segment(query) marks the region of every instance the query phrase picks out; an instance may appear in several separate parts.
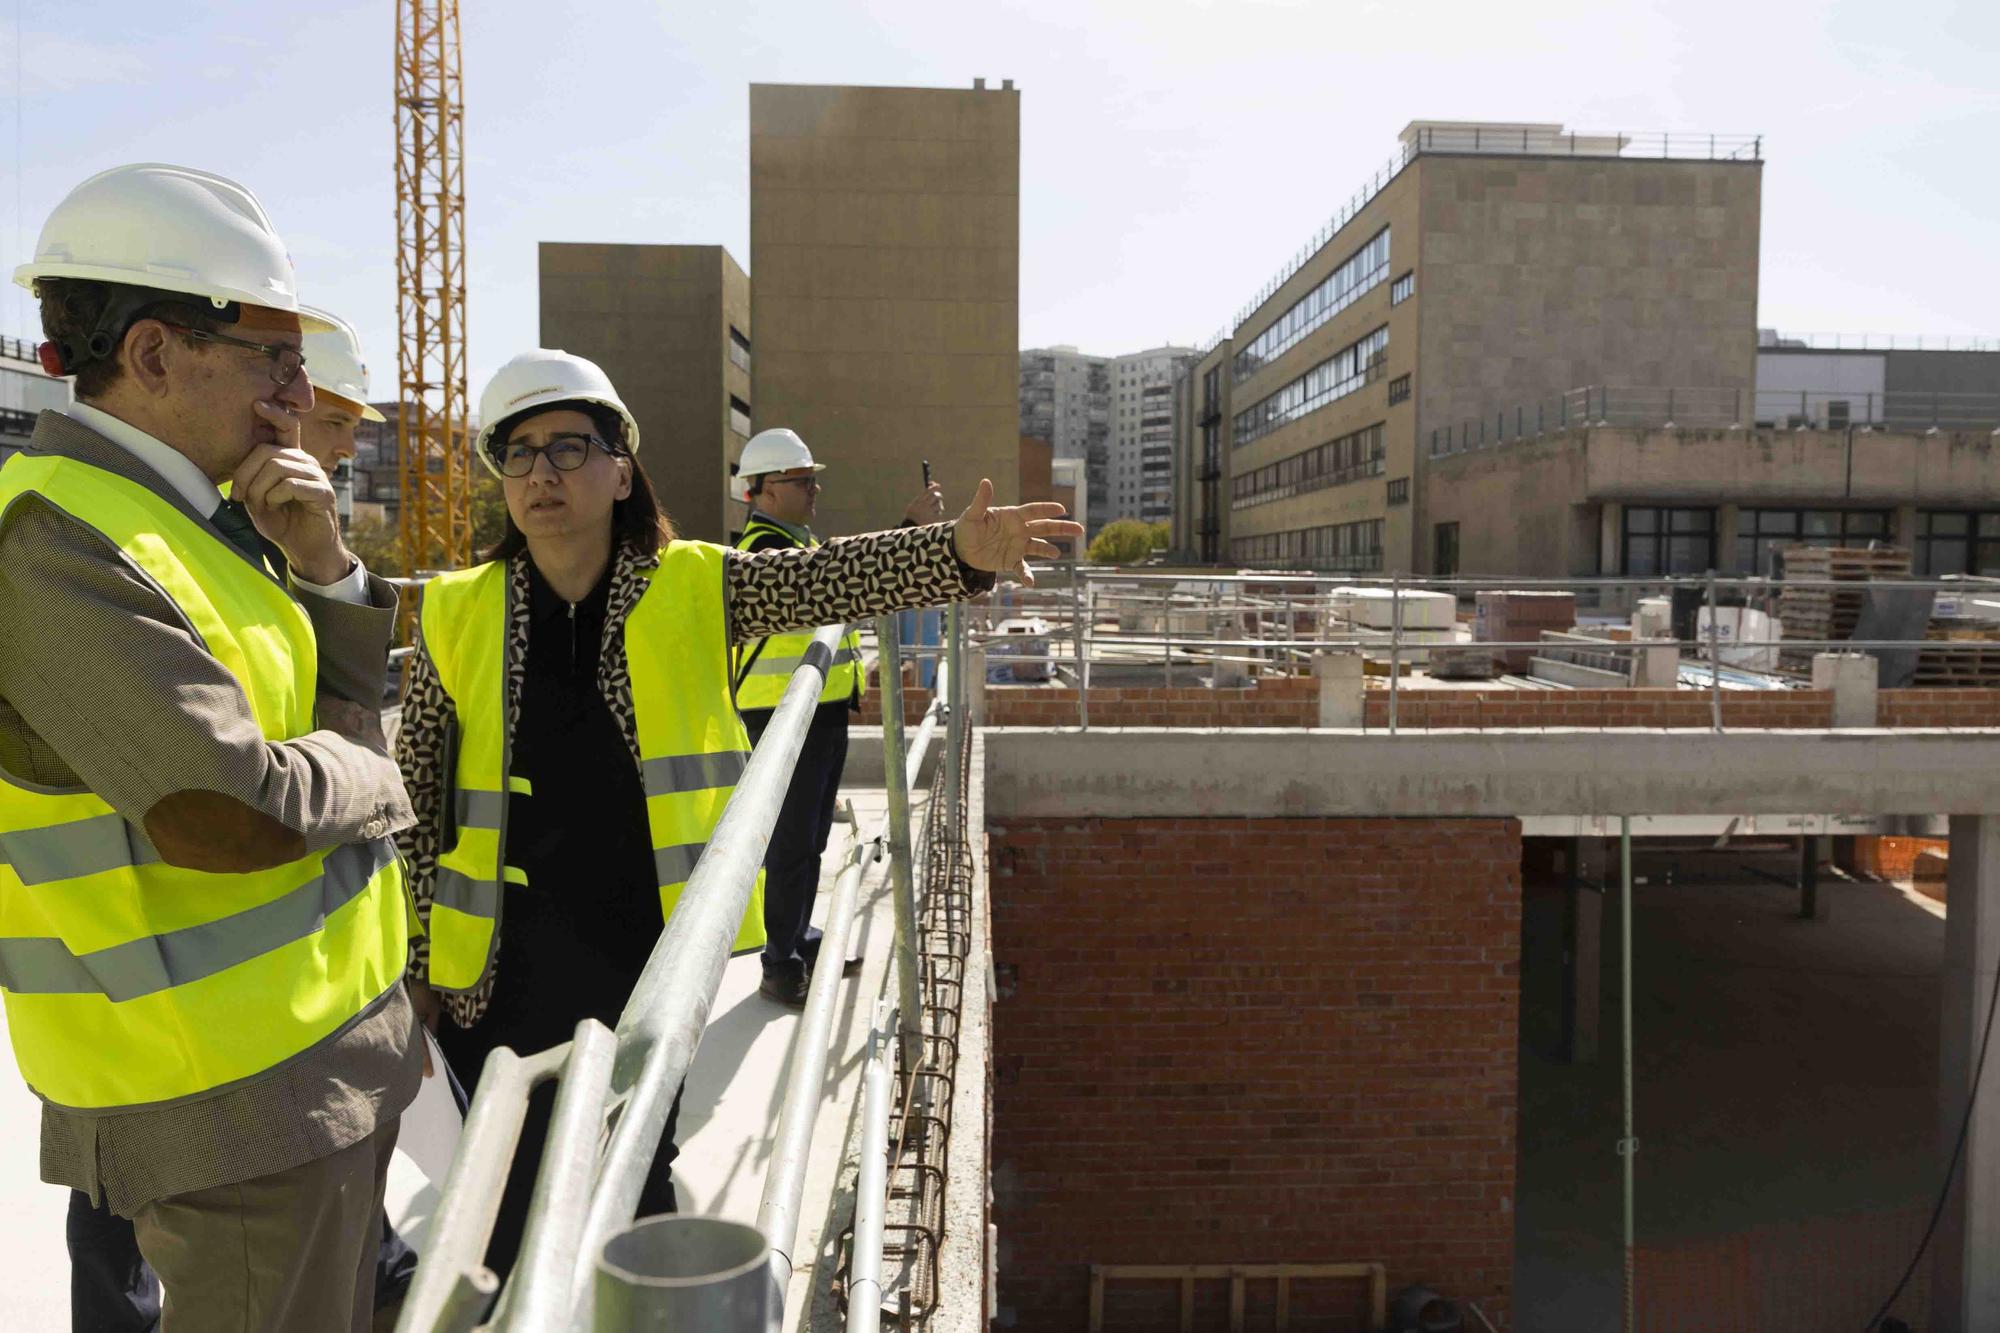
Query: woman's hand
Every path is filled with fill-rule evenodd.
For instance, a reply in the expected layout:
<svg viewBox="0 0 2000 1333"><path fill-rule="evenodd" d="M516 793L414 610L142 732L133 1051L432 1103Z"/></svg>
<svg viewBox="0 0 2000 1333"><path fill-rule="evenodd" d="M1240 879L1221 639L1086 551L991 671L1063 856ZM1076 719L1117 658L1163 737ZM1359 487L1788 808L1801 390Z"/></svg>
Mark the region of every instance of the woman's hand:
<svg viewBox="0 0 2000 1333"><path fill-rule="evenodd" d="M1065 506L1051 501L996 508L991 505L994 489L990 478L982 480L973 501L953 526L954 545L960 559L967 565L983 571L1010 572L1026 585L1034 582L1025 562L1029 556L1055 560L1060 553L1051 540L1066 537L1079 540L1084 532L1080 524L1064 519Z"/></svg>

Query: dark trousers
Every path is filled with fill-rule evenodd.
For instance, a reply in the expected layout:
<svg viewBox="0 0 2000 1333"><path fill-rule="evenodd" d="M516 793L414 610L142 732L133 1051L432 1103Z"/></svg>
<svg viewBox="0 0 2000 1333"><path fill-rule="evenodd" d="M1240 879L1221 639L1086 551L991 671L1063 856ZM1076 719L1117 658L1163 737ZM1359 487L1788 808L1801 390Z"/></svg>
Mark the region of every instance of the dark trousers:
<svg viewBox="0 0 2000 1333"><path fill-rule="evenodd" d="M761 957L766 973L784 972L811 964L817 952L819 933L809 922L819 883L821 858L829 839L847 750L849 709L845 703L820 705L812 719L766 854L764 914L767 941ZM773 711L756 710L743 714L753 745L760 740Z"/></svg>
<svg viewBox="0 0 2000 1333"><path fill-rule="evenodd" d="M65 1234L71 1263L72 1333L152 1333L159 1328L162 1302L159 1279L140 1253L132 1221L91 1203L89 1195L72 1190ZM413 1277L418 1257L383 1215L376 1265L376 1306L400 1299Z"/></svg>

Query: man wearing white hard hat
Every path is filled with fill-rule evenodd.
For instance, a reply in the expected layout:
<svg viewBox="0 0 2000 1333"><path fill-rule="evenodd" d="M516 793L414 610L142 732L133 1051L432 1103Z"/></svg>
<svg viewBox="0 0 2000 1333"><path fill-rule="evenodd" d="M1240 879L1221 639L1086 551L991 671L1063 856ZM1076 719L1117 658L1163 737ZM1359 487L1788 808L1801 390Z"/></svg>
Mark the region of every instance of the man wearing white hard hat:
<svg viewBox="0 0 2000 1333"><path fill-rule="evenodd" d="M255 196L235 182L188 168L143 164L105 171L74 188L45 222L34 257L14 274L41 302L44 369L75 380L75 404L40 415L30 446L0 468L0 622L41 631L0 636L0 983L19 1070L42 1101L41 1173L132 1219L141 1251L165 1286L164 1328L357 1331L370 1324L380 1204L399 1119L421 1079L422 1055L402 977L409 917L392 835L412 817L378 722L396 600L342 545L329 480L299 445L299 418L315 406L302 340L327 325L300 309L286 249Z"/></svg>
<svg viewBox="0 0 2000 1333"><path fill-rule="evenodd" d="M862 679L858 638L850 632L827 676L766 854L765 927L760 994L789 1007L804 1007L811 968L817 963L821 932L810 925L822 857L829 838L846 754L849 713L859 708ZM788 428L764 429L747 441L731 476L732 497L751 506L737 549L755 551L817 546L819 541L810 528L825 466L816 462L802 437ZM811 644L811 630L740 643L734 651L733 672L738 704L753 744L760 740L789 681ZM945 514L941 487L929 481L904 510L904 526L940 520Z"/></svg>
<svg viewBox="0 0 2000 1333"><path fill-rule="evenodd" d="M361 353L358 337L349 322L327 311L306 306L304 313L325 323L324 331L307 331L303 346L315 395L315 407L301 425L301 445L331 478L338 467L355 457L356 431L361 421L384 423L385 416L369 403L369 373Z"/></svg>

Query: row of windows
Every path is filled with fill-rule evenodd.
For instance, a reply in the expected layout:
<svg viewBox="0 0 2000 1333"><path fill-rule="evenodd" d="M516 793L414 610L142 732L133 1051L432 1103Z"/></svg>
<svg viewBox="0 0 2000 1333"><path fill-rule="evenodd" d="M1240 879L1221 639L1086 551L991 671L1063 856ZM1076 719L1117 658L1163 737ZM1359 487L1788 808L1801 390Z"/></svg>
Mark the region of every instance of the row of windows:
<svg viewBox="0 0 2000 1333"><path fill-rule="evenodd" d="M732 394L729 398L729 423L732 430L739 435L747 438L751 433L751 423L750 406Z"/></svg>
<svg viewBox="0 0 2000 1333"><path fill-rule="evenodd" d="M1414 270L1406 272L1395 280L1391 288L1391 306L1400 304L1414 294Z"/></svg>
<svg viewBox="0 0 2000 1333"><path fill-rule="evenodd" d="M1390 253L1390 231L1387 226L1319 284L1290 307L1234 357L1234 377L1240 381L1268 363L1387 278Z"/></svg>
<svg viewBox="0 0 2000 1333"><path fill-rule="evenodd" d="M751 368L750 356L751 346L749 339L732 325L728 329L728 354L731 362L746 372Z"/></svg>
<svg viewBox="0 0 2000 1333"><path fill-rule="evenodd" d="M1384 427L1380 423L1232 478L1232 509L1244 508L1381 474L1385 465Z"/></svg>
<svg viewBox="0 0 2000 1333"><path fill-rule="evenodd" d="M1790 544L1819 547L1858 546L1895 539L1892 513L1884 510L1743 509L1739 512L1735 556L1739 572L1765 576L1780 574L1778 552ZM1636 576L1701 574L1716 567L1717 540L1713 509L1628 506L1623 512L1621 538L1622 571ZM1912 544L1915 574L1926 577L1953 574L2000 575L2000 511L1924 511L1918 514Z"/></svg>
<svg viewBox="0 0 2000 1333"><path fill-rule="evenodd" d="M1382 568L1383 519L1368 520L1231 539L1231 561L1240 565L1297 567L1347 572L1373 571Z"/></svg>
<svg viewBox="0 0 2000 1333"><path fill-rule="evenodd" d="M1386 357L1388 329L1385 324L1234 417L1233 445L1239 448L1290 422L1359 389L1379 368Z"/></svg>

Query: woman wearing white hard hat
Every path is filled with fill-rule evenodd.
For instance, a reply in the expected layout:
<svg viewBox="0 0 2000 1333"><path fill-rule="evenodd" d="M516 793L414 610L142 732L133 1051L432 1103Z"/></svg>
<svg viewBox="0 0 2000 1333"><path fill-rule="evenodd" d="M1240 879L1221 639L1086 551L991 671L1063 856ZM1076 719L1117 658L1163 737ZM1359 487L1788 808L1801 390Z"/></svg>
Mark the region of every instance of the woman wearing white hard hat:
<svg viewBox="0 0 2000 1333"><path fill-rule="evenodd" d="M477 455L501 480L509 516L505 534L485 563L429 584L397 753L418 821L402 841L427 935L418 944L417 974L435 995L429 1015L455 1068L472 1076L497 1045L532 1051L568 1040L583 1017L614 1024L747 759L750 746L730 693L731 641L961 599L990 585L989 573L1054 553L1047 539L1078 532L1054 504L992 508L990 482L958 522L872 534L816 548L753 554L677 539L640 461L638 424L600 367L561 351L539 348L508 361L481 394ZM487 1261L504 1270L518 1246L534 1172L524 1163L512 1173ZM671 1123L638 1207L641 1214L673 1209ZM762 904L753 896L736 943L746 952L762 944ZM552 1097L532 1106L523 1157L537 1155Z"/></svg>

